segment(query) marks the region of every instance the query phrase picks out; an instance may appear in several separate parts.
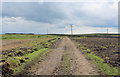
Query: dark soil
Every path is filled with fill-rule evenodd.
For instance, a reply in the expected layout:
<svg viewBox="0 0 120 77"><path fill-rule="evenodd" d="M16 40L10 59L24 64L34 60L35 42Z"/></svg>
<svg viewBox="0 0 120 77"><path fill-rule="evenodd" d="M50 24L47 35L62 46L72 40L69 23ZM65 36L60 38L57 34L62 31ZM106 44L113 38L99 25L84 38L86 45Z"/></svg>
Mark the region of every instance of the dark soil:
<svg viewBox="0 0 120 77"><path fill-rule="evenodd" d="M55 48L56 49L51 50L53 51L49 53L44 60L38 63L38 67L37 65L34 69L31 69L31 72L33 73L29 74L30 76L31 74L34 75L100 75L101 73L97 67L95 67L95 65L89 62L81 52L81 51L78 50L74 44L68 37L64 37L63 39L56 43Z"/></svg>
<svg viewBox="0 0 120 77"><path fill-rule="evenodd" d="M47 43L45 42L43 43L38 43L37 46L39 46L39 48L36 48L36 44L35 46L29 47L24 47L14 48L7 50L3 50L2 53L2 59L0 61L2 69L2 72L3 76L10 75L14 74L13 73L13 69L11 69L12 65L12 60L11 63L8 63L7 60L9 60L10 57L13 61L14 60L17 58L14 57L21 57L21 59L17 59L18 62L19 64L18 65L14 65L13 67L17 67L21 65L21 64L27 62L25 61L29 59L30 58L23 56L34 52L36 52L40 49L42 48L46 48L43 44ZM40 61L38 60L40 60L38 56L37 55L36 58L27 64L26 65L24 68L24 71L20 72L20 74L30 73L27 71L31 68L33 68L31 67ZM52 40L56 40L55 39L52 39L47 41L48 42L50 42L49 48L50 47L55 47L53 46L52 45L52 44L56 44L55 43L54 41L51 45L51 43ZM44 53L41 53L39 56L40 56L45 53L47 51L44 51Z"/></svg>
<svg viewBox="0 0 120 77"><path fill-rule="evenodd" d="M92 51L93 52L97 55L95 56L98 56L102 58L103 58L105 63L109 63L110 65L114 67L118 67L119 66L120 68L119 64L120 66L120 58L117 56L120 54L120 50L119 52L118 49L120 46L118 43L118 38L109 38L95 37L78 37L80 38L76 37L77 38L70 38L73 40L78 44L80 45L77 45L79 49L81 46L91 50L90 53Z"/></svg>

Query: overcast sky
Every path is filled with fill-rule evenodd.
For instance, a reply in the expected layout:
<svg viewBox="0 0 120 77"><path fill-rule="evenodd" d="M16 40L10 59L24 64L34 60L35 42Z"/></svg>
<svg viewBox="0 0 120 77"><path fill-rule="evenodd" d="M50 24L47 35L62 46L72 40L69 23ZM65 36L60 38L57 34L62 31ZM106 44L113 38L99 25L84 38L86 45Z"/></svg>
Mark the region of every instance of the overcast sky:
<svg viewBox="0 0 120 77"><path fill-rule="evenodd" d="M109 32L118 32L118 11L117 2L113 1L114 2L109 2L109 0L106 0L106 2L66 2L4 2L2 5L2 21L3 19L2 26L2 33L11 32L26 32L43 33L47 33L47 28L49 33L70 33L70 25L73 24L73 33L91 33L106 32L106 28L108 27L109 28Z"/></svg>

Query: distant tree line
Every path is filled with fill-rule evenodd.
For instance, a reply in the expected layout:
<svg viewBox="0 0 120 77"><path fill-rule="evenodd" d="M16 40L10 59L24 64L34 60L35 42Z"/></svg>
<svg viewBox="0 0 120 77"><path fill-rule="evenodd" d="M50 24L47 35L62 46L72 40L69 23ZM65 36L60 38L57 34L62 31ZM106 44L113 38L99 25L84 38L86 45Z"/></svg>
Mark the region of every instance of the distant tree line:
<svg viewBox="0 0 120 77"><path fill-rule="evenodd" d="M7 35L34 35L34 33L4 33Z"/></svg>

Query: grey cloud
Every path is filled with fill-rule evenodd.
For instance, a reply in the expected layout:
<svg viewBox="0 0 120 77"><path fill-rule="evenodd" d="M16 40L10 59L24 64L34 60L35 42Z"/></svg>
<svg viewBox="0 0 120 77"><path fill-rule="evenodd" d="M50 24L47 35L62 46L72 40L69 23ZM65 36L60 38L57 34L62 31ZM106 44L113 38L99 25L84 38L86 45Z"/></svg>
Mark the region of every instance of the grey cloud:
<svg viewBox="0 0 120 77"><path fill-rule="evenodd" d="M100 3L102 4L96 3L91 4L89 3L69 3L71 2L66 3L44 2L45 3L29 2L7 2L3 3L3 18L8 17L8 18L15 17L21 17L22 23L19 21L17 21L17 24L14 19L10 21L12 24L3 25L3 32L10 31L17 31L18 27L21 27L19 28L20 30L18 31L31 31L42 32L46 32L46 29L50 27L51 33L53 29L54 32L65 32L66 25L67 26L70 26L70 24L73 24L77 26L77 28L81 28L81 26L98 27L106 27L106 23L107 24L111 26L117 26L117 9L113 8L109 8L113 5L110 3ZM9 21L2 21L7 23ZM67 30L69 30L69 27L66 29ZM16 27L12 29L11 27ZM25 21L23 24L22 22ZM46 24L41 24L44 23ZM28 28L29 26L29 30ZM15 26L12 26L13 25ZM9 28L11 29L8 29Z"/></svg>
<svg viewBox="0 0 120 77"><path fill-rule="evenodd" d="M48 2L41 4L34 2L24 2L26 3L22 2L16 2L18 3L14 2L6 2L4 3L3 4L3 17L7 16L10 17L23 17L28 20L31 20L41 22L45 22L52 23L53 21L67 18L64 12L62 12L61 7L60 9L57 5L56 7L57 3L46 3Z"/></svg>

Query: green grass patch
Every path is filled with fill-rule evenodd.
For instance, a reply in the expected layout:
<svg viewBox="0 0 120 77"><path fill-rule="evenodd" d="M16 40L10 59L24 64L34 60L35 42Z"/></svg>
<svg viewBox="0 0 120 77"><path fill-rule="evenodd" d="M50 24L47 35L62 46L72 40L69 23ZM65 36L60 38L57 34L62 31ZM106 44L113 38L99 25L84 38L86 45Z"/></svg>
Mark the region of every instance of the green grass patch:
<svg viewBox="0 0 120 77"><path fill-rule="evenodd" d="M65 55L65 64L66 70L69 70L70 68L70 59L69 55Z"/></svg>
<svg viewBox="0 0 120 77"><path fill-rule="evenodd" d="M53 40L51 42L53 43L57 40Z"/></svg>
<svg viewBox="0 0 120 77"><path fill-rule="evenodd" d="M86 53L87 57L91 59L93 63L97 65L100 70L107 75L118 75L118 69L111 66L109 65L111 64L105 63L104 64L104 59L102 59L102 58L95 55L94 52L91 52L90 51L91 51L91 50L84 47L79 47L82 49L83 49L82 51ZM87 53L86 51L89 51L89 52L91 53ZM102 47L105 48L107 47ZM83 50L85 49L87 50ZM108 58L107 56L106 58ZM120 74L119 73L119 75L120 75Z"/></svg>
<svg viewBox="0 0 120 77"><path fill-rule="evenodd" d="M101 48L107 49L106 48L108 47L101 46Z"/></svg>
<svg viewBox="0 0 120 77"><path fill-rule="evenodd" d="M65 63L63 67L62 68L63 72L64 71L70 71L70 66L71 68L70 61L70 55L69 55L66 53L65 52L64 59L65 59ZM65 75L70 75L70 73L66 72L65 73Z"/></svg>
<svg viewBox="0 0 120 77"><path fill-rule="evenodd" d="M99 67L101 71L107 75L118 75L118 69L115 68L110 66L109 64L105 63L103 63L104 59L102 59L102 58L97 56L92 52L88 54L87 53L88 59L89 57L92 61L94 63Z"/></svg>
<svg viewBox="0 0 120 77"><path fill-rule="evenodd" d="M85 50L88 51L92 51L89 49Z"/></svg>
<svg viewBox="0 0 120 77"><path fill-rule="evenodd" d="M70 71L70 66L71 68L70 61L70 56L68 52L64 52L63 58L64 60L64 65L62 67L63 72L64 71ZM66 72L65 73L65 75L70 75L70 73Z"/></svg>
<svg viewBox="0 0 120 77"><path fill-rule="evenodd" d="M43 56L47 54L50 50L51 49L45 48L44 47L48 46L48 48L51 44L51 42L46 42L45 44L46 46L40 45L42 44L37 45L31 49L33 49L33 50L37 49L37 51L33 51L35 52L29 54L25 54L24 57L28 57L29 59L24 63L20 66L14 69L14 74L15 74L21 71L22 69L23 71L23 69L27 63L31 62L33 60L37 57L39 57L40 61L41 60ZM42 53L42 55L40 57L39 55ZM54 42L55 42L55 41L54 40ZM46 52L45 53L45 51L46 51Z"/></svg>
<svg viewBox="0 0 120 77"><path fill-rule="evenodd" d="M79 47L82 49L87 49L84 47Z"/></svg>
<svg viewBox="0 0 120 77"><path fill-rule="evenodd" d="M45 51L49 51L50 50L46 48L42 48L42 49L29 54L24 55L24 57L28 57L29 59L24 63L22 65L18 67L13 69L14 71L13 75L14 74L15 74L25 69L22 69L26 66L25 65L33 60L37 57L41 57L39 58L42 59L40 58L44 56L38 56ZM19 62L14 62L17 63ZM14 60L13 59L13 61L14 61Z"/></svg>
<svg viewBox="0 0 120 77"><path fill-rule="evenodd" d="M48 48L51 44L47 42L46 44L45 42L45 44Z"/></svg>
<svg viewBox="0 0 120 77"><path fill-rule="evenodd" d="M57 37L62 38L61 36L53 35L24 35L26 34L22 35L18 35L12 34L10 35L5 34L1 35L3 37L0 37L1 38L3 39L1 40L19 40L26 39L39 38L59 38Z"/></svg>
<svg viewBox="0 0 120 77"><path fill-rule="evenodd" d="M5 59L6 61L6 62L10 63L10 67L13 71L13 73L14 75L22 71L22 69L23 71L25 67L36 59L38 60L42 60L42 59L47 53L51 51L49 48L46 47L50 47L52 44L53 43L57 40L59 39L58 38L63 38L58 36L52 35L2 35L5 37L7 36L6 40L7 38L7 40L12 39L20 39L35 38L41 38L36 40L35 40L31 42L30 43L32 47L33 48L31 48L27 50L20 50L19 48L15 48L15 52L14 53L12 52L7 53L6 55L2 55L2 59ZM19 52L23 53L23 55L14 55L18 53ZM49 42L47 41L55 38L57 38L58 39L53 40L51 41L53 42ZM38 63L36 62L32 65L30 66L32 67ZM11 57L7 56L9 55L13 55ZM21 60L23 61L25 62L21 62ZM41 37L38 37L39 36Z"/></svg>

